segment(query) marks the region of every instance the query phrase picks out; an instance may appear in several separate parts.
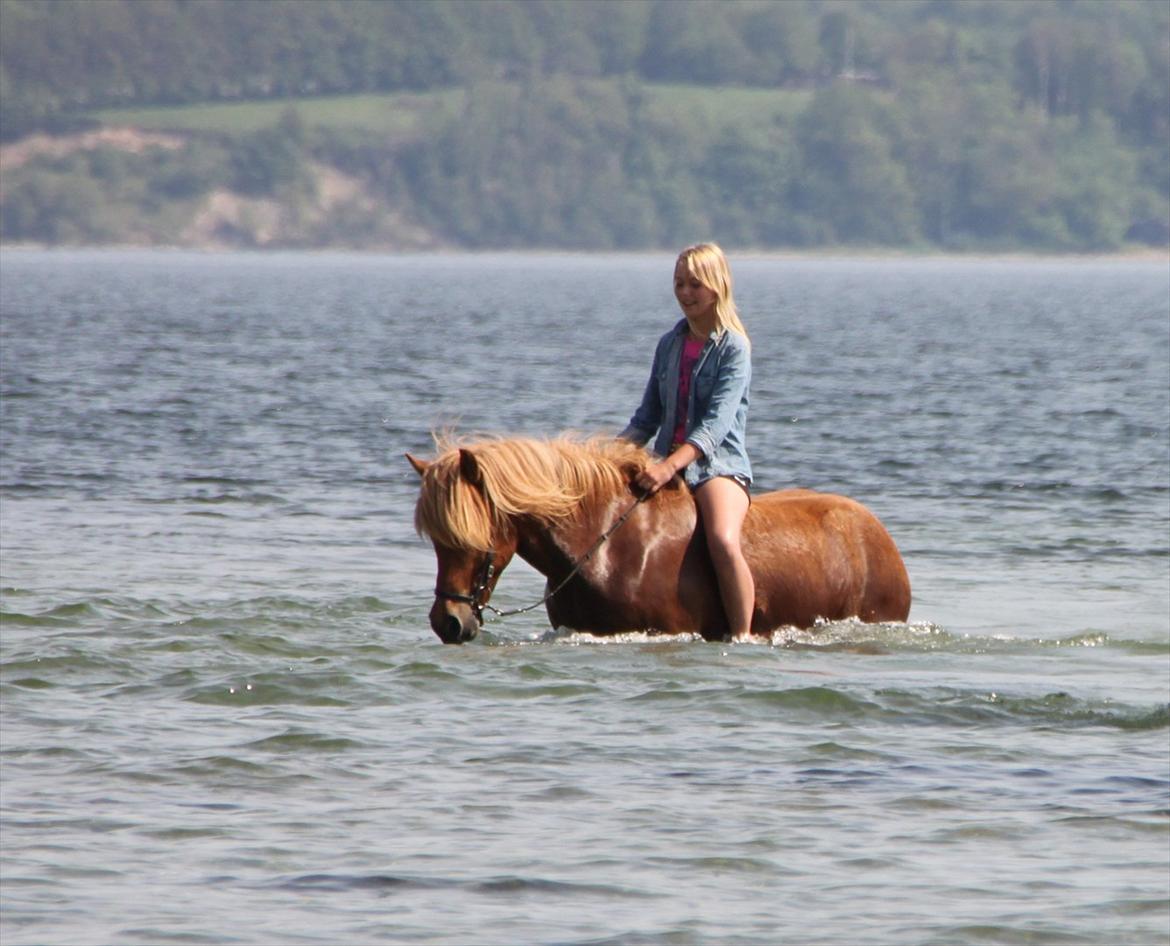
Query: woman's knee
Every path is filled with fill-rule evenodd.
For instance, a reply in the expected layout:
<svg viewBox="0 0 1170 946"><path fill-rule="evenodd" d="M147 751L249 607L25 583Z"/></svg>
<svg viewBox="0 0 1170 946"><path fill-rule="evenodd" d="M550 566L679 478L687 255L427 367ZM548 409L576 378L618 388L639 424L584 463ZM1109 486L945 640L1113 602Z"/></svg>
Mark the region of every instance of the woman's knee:
<svg viewBox="0 0 1170 946"><path fill-rule="evenodd" d="M720 561L735 561L742 556L740 537L740 529L732 527L725 527L705 530L709 553L713 559Z"/></svg>

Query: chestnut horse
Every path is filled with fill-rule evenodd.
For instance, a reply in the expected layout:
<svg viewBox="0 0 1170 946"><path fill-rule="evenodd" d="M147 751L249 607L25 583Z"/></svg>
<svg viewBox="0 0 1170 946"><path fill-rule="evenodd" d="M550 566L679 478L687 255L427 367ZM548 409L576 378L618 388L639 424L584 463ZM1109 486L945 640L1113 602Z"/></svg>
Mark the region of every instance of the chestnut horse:
<svg viewBox="0 0 1170 946"><path fill-rule="evenodd" d="M423 481L415 513L415 528L433 541L438 563L436 597L429 614L431 627L445 644L473 640L499 575L516 553L546 577L549 594L544 601L551 625L603 635L641 629L669 633L697 632L708 640L726 639L728 629L693 498L679 478L642 502L631 491L632 476L650 460L645 450L620 440L547 440L490 438L458 445L440 444L440 455L431 463L406 455ZM819 620L905 621L910 609L910 584L900 553L880 521L862 505L846 497L803 490L786 490L754 495L742 532L743 551L756 581L752 633L766 634L781 626L810 627Z"/></svg>

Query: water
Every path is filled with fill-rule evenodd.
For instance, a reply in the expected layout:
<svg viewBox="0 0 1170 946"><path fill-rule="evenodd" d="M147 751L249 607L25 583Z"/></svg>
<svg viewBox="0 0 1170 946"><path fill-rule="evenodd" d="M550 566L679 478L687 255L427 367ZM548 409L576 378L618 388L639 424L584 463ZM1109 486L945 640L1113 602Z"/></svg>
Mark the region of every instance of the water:
<svg viewBox="0 0 1170 946"><path fill-rule="evenodd" d="M433 427L528 434L621 429L638 399L655 337L674 320L669 257L415 257L7 251L0 257L2 558L0 940L20 943L801 944L1165 944L1170 938L1170 285L1165 261L734 260L742 310L754 340L755 380L749 429L758 488L802 485L848 493L873 507L901 545L916 593L908 625L841 624L737 646L631 635L608 643L547 629L540 611L493 625L476 645L444 649L426 626L435 559L410 526L416 483L402 453L427 454ZM513 608L539 599L543 580L519 562L504 573L496 603Z"/></svg>

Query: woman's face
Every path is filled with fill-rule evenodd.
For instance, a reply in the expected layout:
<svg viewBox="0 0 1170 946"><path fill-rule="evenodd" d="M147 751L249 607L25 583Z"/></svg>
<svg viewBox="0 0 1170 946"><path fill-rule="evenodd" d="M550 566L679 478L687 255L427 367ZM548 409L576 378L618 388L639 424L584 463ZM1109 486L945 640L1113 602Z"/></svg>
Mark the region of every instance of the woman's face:
<svg viewBox="0 0 1170 946"><path fill-rule="evenodd" d="M707 287L695 276L688 271L686 261L680 260L676 265L674 280L675 295L685 317L692 322L705 322L709 319L714 319L716 305L718 298L716 292Z"/></svg>

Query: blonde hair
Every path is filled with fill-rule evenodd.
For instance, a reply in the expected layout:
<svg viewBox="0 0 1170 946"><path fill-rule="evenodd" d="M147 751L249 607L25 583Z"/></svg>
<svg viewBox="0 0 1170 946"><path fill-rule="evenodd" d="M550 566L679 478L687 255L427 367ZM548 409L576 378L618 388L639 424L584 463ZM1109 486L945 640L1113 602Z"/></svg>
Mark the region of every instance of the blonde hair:
<svg viewBox="0 0 1170 946"><path fill-rule="evenodd" d="M733 283L729 265L721 248L716 243L699 243L683 249L678 256L678 263L683 263L688 273L696 278L707 288L716 294L717 300L715 309L716 329L720 334L729 329L747 338L747 331L740 319L733 295Z"/></svg>
<svg viewBox="0 0 1170 946"><path fill-rule="evenodd" d="M627 492L630 478L649 461L644 450L626 441L607 438L580 439L565 435L551 440L489 437L462 442L443 436L436 437L439 455L425 470L415 513L416 531L447 547L491 550L493 535L509 534L512 516L527 515L549 524L575 515L587 499ZM464 479L463 451L472 454L478 474L476 483Z"/></svg>

